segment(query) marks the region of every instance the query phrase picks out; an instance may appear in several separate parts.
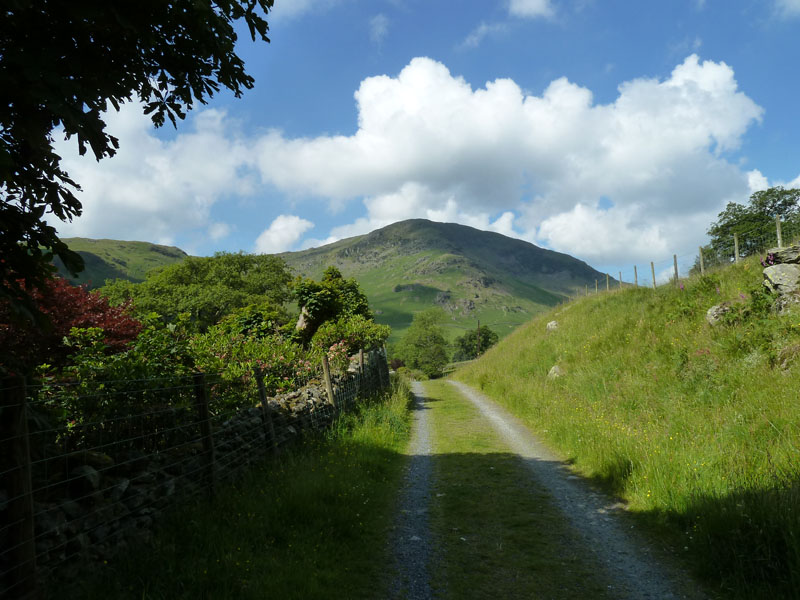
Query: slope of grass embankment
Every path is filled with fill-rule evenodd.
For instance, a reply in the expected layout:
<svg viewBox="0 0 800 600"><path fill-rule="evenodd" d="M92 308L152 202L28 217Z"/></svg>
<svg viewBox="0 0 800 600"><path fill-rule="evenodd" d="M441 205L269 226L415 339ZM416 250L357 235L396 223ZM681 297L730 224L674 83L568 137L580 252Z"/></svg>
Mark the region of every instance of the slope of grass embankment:
<svg viewBox="0 0 800 600"><path fill-rule="evenodd" d="M148 546L120 553L90 576L78 578L69 586L52 586L47 597L93 599L284 599L371 598L388 596L387 566L390 561L388 541L395 508L395 497L407 458L402 454L410 434L408 403L411 397L407 384L395 385L391 395L364 402L356 412L342 416L329 432L309 438L247 474L240 481L221 490L213 502L203 501L174 510L161 526Z"/></svg>
<svg viewBox="0 0 800 600"><path fill-rule="evenodd" d="M682 286L629 289L583 298L539 316L501 342L478 361L463 368L454 376L479 388L513 412L585 474L626 500L631 511L655 531L678 556L690 564L725 597L793 596L800 588L800 404L797 397L800 372L800 309L779 316L770 310L768 297L761 291L762 269L755 258L707 276L685 279ZM722 324L711 327L705 320L707 308L727 300L732 307ZM553 380L546 376L553 365L559 365L565 374ZM556 331L545 330L550 320L558 320Z"/></svg>

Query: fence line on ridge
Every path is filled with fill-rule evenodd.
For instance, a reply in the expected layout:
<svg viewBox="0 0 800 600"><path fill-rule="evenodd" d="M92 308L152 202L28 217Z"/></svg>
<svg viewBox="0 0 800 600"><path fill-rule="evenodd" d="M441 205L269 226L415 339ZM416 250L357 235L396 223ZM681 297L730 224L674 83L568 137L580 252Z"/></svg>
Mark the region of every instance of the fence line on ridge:
<svg viewBox="0 0 800 600"><path fill-rule="evenodd" d="M765 227L759 227L731 236L727 243L709 251L700 245L695 253L674 254L671 258L652 261L649 265L634 265L625 271L619 270L615 281L609 272L595 281L594 289L587 283L581 296L628 287L657 287L659 282L680 285L680 280L693 274L704 274L739 262L743 259L756 254L762 254L773 248L782 248L800 242L800 223L781 223L777 217L775 223ZM687 259L691 261L691 267L686 267ZM645 272L640 271L640 266Z"/></svg>

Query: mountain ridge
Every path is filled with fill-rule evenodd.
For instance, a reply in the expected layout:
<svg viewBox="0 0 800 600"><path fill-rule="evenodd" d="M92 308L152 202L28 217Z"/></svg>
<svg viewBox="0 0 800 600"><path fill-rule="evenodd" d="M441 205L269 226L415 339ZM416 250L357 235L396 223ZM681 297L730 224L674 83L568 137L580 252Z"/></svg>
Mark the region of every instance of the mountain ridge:
<svg viewBox="0 0 800 600"><path fill-rule="evenodd" d="M347 277L355 277L366 294L378 321L393 327L392 341L397 341L418 311L437 306L442 308L448 317L444 323L448 337L453 338L476 326L478 321L493 328L502 337L532 317L572 296L583 293L586 286L605 276L582 261L569 255L542 248L525 241L455 223L442 223L420 218L394 223L366 234L343 239L320 247L278 254L296 274L319 280L327 266L336 266ZM106 279L123 278L136 282L143 281L147 270L181 261L189 255L179 248L139 242L66 238L65 243L84 257L88 269L78 278L68 278L74 283L90 283L90 287L99 287Z"/></svg>
<svg viewBox="0 0 800 600"><path fill-rule="evenodd" d="M441 306L451 316L446 325L452 326L451 337L460 333L454 330L471 328L479 318L485 324L495 324L501 337L536 314L580 292L603 275L582 261L568 255L539 247L525 241L455 223L440 223L423 219L412 219L395 223L366 234L345 239L323 246L306 250L279 254L298 274L318 278L327 266L334 265L346 276L358 279L376 311L376 320L390 325L399 332L410 324L413 313L431 306Z"/></svg>

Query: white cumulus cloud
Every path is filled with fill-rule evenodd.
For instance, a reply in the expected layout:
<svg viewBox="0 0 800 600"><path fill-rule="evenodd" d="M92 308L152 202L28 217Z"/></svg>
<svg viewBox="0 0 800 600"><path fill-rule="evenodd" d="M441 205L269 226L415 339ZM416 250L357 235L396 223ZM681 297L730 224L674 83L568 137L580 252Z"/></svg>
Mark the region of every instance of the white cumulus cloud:
<svg viewBox="0 0 800 600"><path fill-rule="evenodd" d="M644 252L694 244L727 200L748 194L748 175L724 157L726 152L737 149L747 128L762 117L762 109L738 89L732 68L725 64L701 60L692 54L665 79L643 78L622 83L614 103L594 104L592 92L563 78L554 80L540 96L526 95L512 79L497 79L476 90L437 61L416 57L395 77L383 75L365 79L356 93L360 126L354 135L287 139L277 130L259 140L259 167L264 180L290 193L326 197L337 203L363 197L367 215L348 226L335 228L331 234L340 238L413 216L461 222L489 228L496 214L511 213L504 221L504 230L592 260L624 259L634 248ZM611 199L614 207L600 218L590 219L590 210L602 196ZM586 245L583 241L603 238L606 242Z"/></svg>
<svg viewBox="0 0 800 600"><path fill-rule="evenodd" d="M120 139L120 148L115 156L98 163L88 155L80 158L74 141L57 141L55 150L63 157L62 166L83 188L78 197L83 206L84 215L68 224L51 219L62 236L106 237L173 243L176 233L190 229L213 227L207 231L211 239L221 239L226 232L219 224L213 226L210 219L211 206L220 198L227 195L246 196L253 192L253 177L245 168L249 160L248 150L241 137L236 135L235 126L224 112L212 109L196 112L182 125L180 134L170 141L162 141L156 136L149 118L142 116L142 107L137 103L128 103L118 112L108 112L105 117L109 131Z"/></svg>
<svg viewBox="0 0 800 600"><path fill-rule="evenodd" d="M61 152L67 170L84 186L85 217L58 226L61 234L171 242L176 233L194 230L219 240L233 231L212 217L211 208L223 199L248 197L247 203L262 203L278 216L254 243L260 252L275 252L358 235L409 217L452 221L525 239L597 263L637 260L641 264L695 248L704 241L705 230L729 200L744 202L752 191L767 184L760 172L743 169L736 153L748 128L761 119L763 110L739 89L731 66L690 55L664 77L635 79L621 83L614 101L596 104L592 91L563 78L554 79L539 95L526 93L512 79L497 79L475 87L432 58L415 58L397 74L364 78L355 94L359 125L353 134L288 137L278 129L245 135L225 113L214 110L199 111L171 142L158 139L136 105L109 116L109 130L121 138L120 156L101 162L76 158L74 149ZM363 203L363 215L349 223L340 222L314 240L303 239L313 223L291 213L287 198L294 204L327 202L329 211L354 203ZM225 222L237 223L233 214L226 214Z"/></svg>
<svg viewBox="0 0 800 600"><path fill-rule="evenodd" d="M306 231L315 225L311 222L294 215L279 215L258 237L255 244L255 251L258 253L270 254L282 252L292 249L297 243Z"/></svg>

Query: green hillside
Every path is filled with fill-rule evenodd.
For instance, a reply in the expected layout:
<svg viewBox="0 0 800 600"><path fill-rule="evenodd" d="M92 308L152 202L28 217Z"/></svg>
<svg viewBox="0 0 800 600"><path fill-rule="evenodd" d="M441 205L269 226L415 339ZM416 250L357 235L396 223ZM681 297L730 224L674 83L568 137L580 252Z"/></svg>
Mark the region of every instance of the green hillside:
<svg viewBox="0 0 800 600"><path fill-rule="evenodd" d="M393 326L392 341L397 340L410 323L414 312L440 305L450 316L446 329L452 338L475 326L478 319L503 336L535 315L563 301L568 295L580 293L602 275L583 262L567 255L539 248L527 242L461 225L415 219L396 223L367 234L309 250L280 254L293 270L302 275L319 278L326 266L335 265L348 277L355 277L366 293L378 321Z"/></svg>
<svg viewBox="0 0 800 600"><path fill-rule="evenodd" d="M757 256L711 275L684 280L682 287L632 288L582 298L542 314L500 342L482 358L458 371L456 377L480 388L514 413L582 472L619 497L644 526L656 532L677 559L698 570L724 598L795 597L800 586L800 406L797 383L800 378L800 308L780 315L772 310L772 299L763 291L761 267ZM730 308L722 323L712 326L705 321L708 308L726 301ZM560 377L547 377L556 364L563 371ZM557 329L548 331L545 324L557 320Z"/></svg>
<svg viewBox="0 0 800 600"><path fill-rule="evenodd" d="M188 255L179 248L154 244L147 242L111 240L107 239L65 238L64 241L70 249L79 253L84 259L85 269L77 278L69 276L60 260L56 259L55 264L60 274L76 284L88 284L89 289L102 286L106 280L119 278L137 282L143 281L147 272L152 269L182 261Z"/></svg>
<svg viewBox="0 0 800 600"><path fill-rule="evenodd" d="M326 267L336 265L346 277L355 277L366 294L379 322L393 326L392 341L397 341L410 323L414 313L435 306L441 306L449 315L445 330L451 339L476 326L478 319L503 337L537 314L564 301L568 296L582 293L587 285L593 289L595 280L605 277L584 263L568 255L539 248L527 242L464 226L417 219L396 223L366 235L299 252L280 254L295 273L319 279ZM180 249L143 242L66 238L66 243L85 258L86 270L77 278L68 278L75 283L88 283L90 288L100 287L108 279L122 278L137 282L143 281L146 271L183 260L188 255ZM63 267L57 263L60 272L66 276Z"/></svg>

